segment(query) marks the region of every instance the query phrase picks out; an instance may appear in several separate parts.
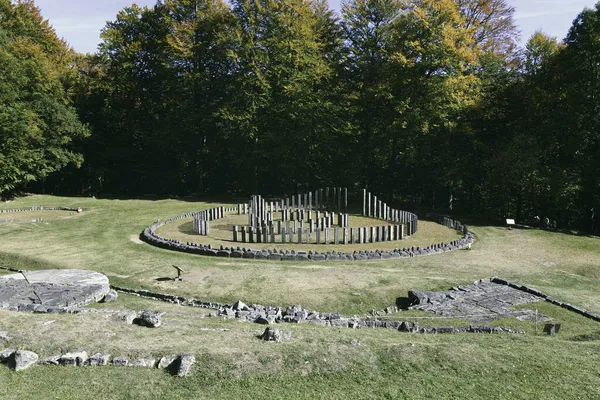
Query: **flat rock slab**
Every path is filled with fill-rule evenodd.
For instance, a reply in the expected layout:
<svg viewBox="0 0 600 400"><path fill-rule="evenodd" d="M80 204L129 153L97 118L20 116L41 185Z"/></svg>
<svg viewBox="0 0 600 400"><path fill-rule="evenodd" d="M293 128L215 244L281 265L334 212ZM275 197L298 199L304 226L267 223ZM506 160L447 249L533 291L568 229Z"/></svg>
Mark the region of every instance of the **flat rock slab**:
<svg viewBox="0 0 600 400"><path fill-rule="evenodd" d="M441 292L430 292L414 290L409 291L409 298L412 304L410 308L432 312L436 314L450 317L463 318L473 321L481 322L510 317L528 320L535 318L533 310L512 310L514 306L544 301L544 298L504 285L498 284L488 281L479 281L472 285L464 286ZM538 314L538 321L545 321L551 319L544 315Z"/></svg>
<svg viewBox="0 0 600 400"><path fill-rule="evenodd" d="M8 308L16 307L23 309L28 306L37 305L56 308L71 307L80 307L91 303L100 301L110 290L108 278L104 275L93 271L75 270L43 270L0 276L0 307Z"/></svg>

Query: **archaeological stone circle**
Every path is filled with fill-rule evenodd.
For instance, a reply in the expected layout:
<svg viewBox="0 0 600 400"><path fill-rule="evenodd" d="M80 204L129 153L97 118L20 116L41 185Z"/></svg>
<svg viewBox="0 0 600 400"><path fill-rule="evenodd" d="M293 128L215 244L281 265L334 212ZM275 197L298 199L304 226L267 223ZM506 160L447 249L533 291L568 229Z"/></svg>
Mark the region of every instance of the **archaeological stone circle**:
<svg viewBox="0 0 600 400"><path fill-rule="evenodd" d="M440 219L440 223L461 233L464 237L445 243L439 243L424 247L397 248L392 250L367 250L350 252L318 251L298 251L285 249L286 244L315 244L327 249L327 245L346 245L388 242L399 242L417 233L418 219L417 214L392 208L380 198L364 189L360 192L362 203L362 216L381 221L373 226L350 227L350 215L348 211L348 188L328 188L272 200L268 200L259 195L252 196L247 203L238 204L234 207L216 207L198 212L189 213L157 222L143 231L139 238L150 244L167 249L201 255L236 258L303 261L366 260L389 259L427 255L445 252L470 246L474 239L468 228L457 221L446 218ZM210 223L235 214L247 216L247 225L232 225L230 243L241 244L237 246L214 246L187 242L161 237L156 230L166 224L192 218L194 234L205 236L210 236ZM272 244L284 249L257 250L245 246L255 244Z"/></svg>

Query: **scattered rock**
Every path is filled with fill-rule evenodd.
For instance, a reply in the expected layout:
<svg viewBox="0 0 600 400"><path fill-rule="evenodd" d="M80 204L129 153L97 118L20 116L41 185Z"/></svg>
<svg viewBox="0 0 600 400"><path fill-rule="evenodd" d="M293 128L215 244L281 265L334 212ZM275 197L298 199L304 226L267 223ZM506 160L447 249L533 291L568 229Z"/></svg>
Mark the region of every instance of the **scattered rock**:
<svg viewBox="0 0 600 400"><path fill-rule="evenodd" d="M103 303L110 302L117 300L118 296L117 292L116 291L111 289L104 297L102 300Z"/></svg>
<svg viewBox="0 0 600 400"><path fill-rule="evenodd" d="M0 362L4 362L4 361L9 359L13 354L16 350L17 349L5 349L0 351Z"/></svg>
<svg viewBox="0 0 600 400"><path fill-rule="evenodd" d="M9 336L8 332L3 331L1 332L0 333L0 340L8 341L12 339L13 338Z"/></svg>
<svg viewBox="0 0 600 400"><path fill-rule="evenodd" d="M178 376L185 376L189 374L190 369L192 365L195 361L195 356L192 354L185 354L180 356L178 364L177 373Z"/></svg>
<svg viewBox="0 0 600 400"><path fill-rule="evenodd" d="M248 311L250 310L248 306L239 300L232 306L233 310L240 311Z"/></svg>
<svg viewBox="0 0 600 400"><path fill-rule="evenodd" d="M35 353L30 351L22 350L18 350L13 353L12 357L13 361L13 367L15 371L19 371L24 370L28 368L38 362L39 356Z"/></svg>
<svg viewBox="0 0 600 400"><path fill-rule="evenodd" d="M156 359L143 358L139 358L129 363L128 366L137 367L154 368L156 365Z"/></svg>
<svg viewBox="0 0 600 400"><path fill-rule="evenodd" d="M62 356L58 355L54 355L56 356L52 356L45 358L42 362L42 364L51 365L58 365L60 364L60 360Z"/></svg>
<svg viewBox="0 0 600 400"><path fill-rule="evenodd" d="M153 328L161 326L162 323L161 318L164 313L157 312L151 311L144 311L139 315L141 316L137 319L137 323L142 326L151 327Z"/></svg>
<svg viewBox="0 0 600 400"><path fill-rule="evenodd" d="M97 353L93 355L86 361L86 366L103 366L107 365L110 359L110 354L107 354Z"/></svg>
<svg viewBox="0 0 600 400"><path fill-rule="evenodd" d="M83 366L88 358L87 352L83 351L68 353L62 356L59 361L61 365L66 366Z"/></svg>
<svg viewBox="0 0 600 400"><path fill-rule="evenodd" d="M274 324L276 319L275 316L271 315L267 315L269 316L261 316L257 318L254 322L259 324L268 325Z"/></svg>
<svg viewBox="0 0 600 400"><path fill-rule="evenodd" d="M125 322L125 323L129 324L133 324L134 321L137 317L137 313L134 311L124 311L115 314L115 318L119 321Z"/></svg>
<svg viewBox="0 0 600 400"><path fill-rule="evenodd" d="M173 355L168 355L160 358L159 362L157 367L163 369L170 368L175 361L177 360L177 356Z"/></svg>
<svg viewBox="0 0 600 400"><path fill-rule="evenodd" d="M129 360L127 357L121 356L123 357L117 357L113 358L113 365L118 366L127 366L129 362Z"/></svg>
<svg viewBox="0 0 600 400"><path fill-rule="evenodd" d="M267 328L266 328L264 332L259 338L266 341L274 341L278 343L282 341L282 336L279 330L275 328L269 327Z"/></svg>

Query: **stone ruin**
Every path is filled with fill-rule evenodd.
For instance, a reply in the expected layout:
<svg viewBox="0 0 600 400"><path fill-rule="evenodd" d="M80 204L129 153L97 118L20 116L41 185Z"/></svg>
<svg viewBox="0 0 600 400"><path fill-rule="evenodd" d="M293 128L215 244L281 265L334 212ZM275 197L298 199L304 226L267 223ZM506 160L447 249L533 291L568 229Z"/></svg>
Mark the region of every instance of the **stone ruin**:
<svg viewBox="0 0 600 400"><path fill-rule="evenodd" d="M108 278L104 275L93 271L73 270L44 270L40 271L22 271L18 273L0 277L0 308L18 311L53 312L62 312L102 300L110 291Z"/></svg>
<svg viewBox="0 0 600 400"><path fill-rule="evenodd" d="M260 196L253 196L248 203L239 204L235 207L217 207L202 211L188 213L157 222L143 230L139 238L152 245L166 249L200 255L230 258L238 258L282 261L351 261L382 260L438 254L459 249L470 248L475 238L466 225L449 219L443 224L457 230L463 236L459 239L424 246L400 247L388 250L356 250L351 253L338 251L299 251L275 248L258 250L245 247L222 245L218 247L162 237L156 232L161 226L193 217L194 233L207 236L210 232L210 222L224 217L226 213L235 213L248 216L248 226L232 226L232 243L360 244L402 240L414 234L418 227L418 218L416 214L392 208L365 189L362 190L362 216L385 220L387 225L349 228L348 203L348 192L346 188L325 188L308 193L287 197L278 201L268 202Z"/></svg>
<svg viewBox="0 0 600 400"><path fill-rule="evenodd" d="M238 243L283 243L338 245L374 243L401 240L414 234L417 230L418 217L414 214L392 208L365 189L362 192L362 216L385 220L388 225L350 228L348 209L348 188L327 188L304 193L274 201L268 201L259 195L253 195L247 204L237 204L237 214L248 216L248 224L244 226L233 225L232 230L232 241ZM203 224L195 219L194 226Z"/></svg>

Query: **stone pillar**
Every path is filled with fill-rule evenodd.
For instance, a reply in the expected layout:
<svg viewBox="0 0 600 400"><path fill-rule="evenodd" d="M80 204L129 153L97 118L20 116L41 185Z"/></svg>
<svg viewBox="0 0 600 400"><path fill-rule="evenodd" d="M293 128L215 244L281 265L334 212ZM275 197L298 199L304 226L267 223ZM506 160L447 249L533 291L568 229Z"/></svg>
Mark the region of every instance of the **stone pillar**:
<svg viewBox="0 0 600 400"><path fill-rule="evenodd" d="M233 240L234 242L238 242L238 227L239 226L235 225L233 227Z"/></svg>
<svg viewBox="0 0 600 400"><path fill-rule="evenodd" d="M315 224L313 219L309 219L310 231L311 233L315 231Z"/></svg>
<svg viewBox="0 0 600 400"><path fill-rule="evenodd" d="M309 192L308 195L308 210L309 216L312 210L312 204L313 200L312 196L312 192Z"/></svg>
<svg viewBox="0 0 600 400"><path fill-rule="evenodd" d="M349 231L348 233L348 228L343 228L343 242L345 246L346 244L347 246L349 237L348 238Z"/></svg>
<svg viewBox="0 0 600 400"><path fill-rule="evenodd" d="M374 218L378 218L377 209L377 196L373 196L373 216Z"/></svg>
<svg viewBox="0 0 600 400"><path fill-rule="evenodd" d="M284 228L281 233L281 243L286 243L287 230Z"/></svg>
<svg viewBox="0 0 600 400"><path fill-rule="evenodd" d="M342 211L342 188L338 188L338 211Z"/></svg>
<svg viewBox="0 0 600 400"><path fill-rule="evenodd" d="M382 241L388 241L389 237L387 236L389 235L388 230L388 226L386 225L382 227L383 234L382 235Z"/></svg>
<svg viewBox="0 0 600 400"><path fill-rule="evenodd" d="M362 192L363 196L362 207L362 216L366 216L367 215L366 213L367 197L367 193L366 189L363 189Z"/></svg>
<svg viewBox="0 0 600 400"><path fill-rule="evenodd" d="M301 228L298 228L297 231L297 243L300 244L302 243L302 236L303 232Z"/></svg>
<svg viewBox="0 0 600 400"><path fill-rule="evenodd" d="M343 207L344 205L343 211L346 212L348 211L348 190L347 188L343 188Z"/></svg>
<svg viewBox="0 0 600 400"><path fill-rule="evenodd" d="M325 228L325 244L328 245L330 244L330 230L329 228Z"/></svg>
<svg viewBox="0 0 600 400"><path fill-rule="evenodd" d="M363 227L359 227L358 230L358 242L359 244L363 244L364 242L364 238Z"/></svg>
<svg viewBox="0 0 600 400"><path fill-rule="evenodd" d="M370 243L375 243L377 240L376 231L376 227L372 226L370 228Z"/></svg>
<svg viewBox="0 0 600 400"><path fill-rule="evenodd" d="M280 235L282 231L282 221L277 221L277 234Z"/></svg>
<svg viewBox="0 0 600 400"><path fill-rule="evenodd" d="M351 244L355 244L356 240L356 228L351 228L350 231L350 242Z"/></svg>
<svg viewBox="0 0 600 400"><path fill-rule="evenodd" d="M257 243L263 243L263 230L261 226L258 226L256 229L256 237Z"/></svg>
<svg viewBox="0 0 600 400"><path fill-rule="evenodd" d="M254 243L254 227L249 227L249 243Z"/></svg>
<svg viewBox="0 0 600 400"><path fill-rule="evenodd" d="M273 225L270 225L270 241L271 243L275 243L275 229Z"/></svg>
<svg viewBox="0 0 600 400"><path fill-rule="evenodd" d="M400 225L400 229L399 227L400 233L400 239L403 240L404 238L404 225Z"/></svg>
<svg viewBox="0 0 600 400"><path fill-rule="evenodd" d="M334 244L337 245L339 244L339 228L335 227L337 228L334 228Z"/></svg>
<svg viewBox="0 0 600 400"><path fill-rule="evenodd" d="M308 229L305 233L305 242L306 244L310 244L311 240L311 235L309 230Z"/></svg>
<svg viewBox="0 0 600 400"><path fill-rule="evenodd" d="M316 242L319 246L321 243L321 233L320 229L317 229L315 233L316 233Z"/></svg>

